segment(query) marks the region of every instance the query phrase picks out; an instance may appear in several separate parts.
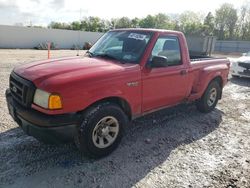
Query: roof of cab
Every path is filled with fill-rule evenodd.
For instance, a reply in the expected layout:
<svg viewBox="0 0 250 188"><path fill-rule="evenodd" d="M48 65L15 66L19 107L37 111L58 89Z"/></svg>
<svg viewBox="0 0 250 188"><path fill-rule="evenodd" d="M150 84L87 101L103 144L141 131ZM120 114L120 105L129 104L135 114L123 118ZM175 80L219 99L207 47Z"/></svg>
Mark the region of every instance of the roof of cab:
<svg viewBox="0 0 250 188"><path fill-rule="evenodd" d="M158 33L164 33L162 32L166 33L164 32L170 33L181 34L183 33L179 31L169 30L162 29L146 28L123 28L119 29L114 29L109 31L146 31Z"/></svg>

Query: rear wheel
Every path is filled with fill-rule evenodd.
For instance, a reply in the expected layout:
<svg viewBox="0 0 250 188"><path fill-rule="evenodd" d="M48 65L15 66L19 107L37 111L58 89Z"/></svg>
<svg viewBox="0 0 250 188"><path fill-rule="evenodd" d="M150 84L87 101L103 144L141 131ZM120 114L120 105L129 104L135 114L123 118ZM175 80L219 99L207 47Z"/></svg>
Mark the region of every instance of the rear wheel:
<svg viewBox="0 0 250 188"><path fill-rule="evenodd" d="M98 158L103 157L109 154L116 149L120 142L122 137L123 132L123 128L124 128L127 122L127 117L121 108L117 104L106 102L101 104L94 106L87 110L83 118L80 128L78 136L76 140L76 143L81 152L86 155L93 158Z"/></svg>
<svg viewBox="0 0 250 188"><path fill-rule="evenodd" d="M212 111L215 107L216 106L219 99L221 95L222 89L217 81L212 81L208 86L205 92L201 98L197 102L197 109L200 111L205 113L208 112Z"/></svg>

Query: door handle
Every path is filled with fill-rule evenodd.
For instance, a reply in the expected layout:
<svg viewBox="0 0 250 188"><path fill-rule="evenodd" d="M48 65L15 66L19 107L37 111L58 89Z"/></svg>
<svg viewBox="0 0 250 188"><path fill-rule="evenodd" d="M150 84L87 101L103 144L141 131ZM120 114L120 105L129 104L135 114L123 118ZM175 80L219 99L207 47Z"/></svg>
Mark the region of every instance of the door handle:
<svg viewBox="0 0 250 188"><path fill-rule="evenodd" d="M187 70L181 70L180 73L182 75L186 75L187 74Z"/></svg>

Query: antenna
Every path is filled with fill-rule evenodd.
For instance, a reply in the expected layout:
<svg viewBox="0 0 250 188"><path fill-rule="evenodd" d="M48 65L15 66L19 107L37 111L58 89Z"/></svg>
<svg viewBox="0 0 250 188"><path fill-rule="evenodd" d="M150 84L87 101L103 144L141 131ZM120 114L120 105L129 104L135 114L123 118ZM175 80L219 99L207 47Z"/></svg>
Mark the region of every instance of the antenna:
<svg viewBox="0 0 250 188"><path fill-rule="evenodd" d="M78 41L77 52L77 56L79 56L80 44L80 29L82 28L79 28L78 33ZM79 21L81 25L81 8L80 10L80 16Z"/></svg>

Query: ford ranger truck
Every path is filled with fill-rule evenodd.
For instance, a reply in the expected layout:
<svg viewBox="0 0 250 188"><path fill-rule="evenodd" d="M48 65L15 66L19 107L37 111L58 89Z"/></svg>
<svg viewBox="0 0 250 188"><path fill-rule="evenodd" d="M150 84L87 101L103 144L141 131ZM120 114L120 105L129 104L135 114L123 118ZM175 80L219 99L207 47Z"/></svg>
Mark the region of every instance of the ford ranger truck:
<svg viewBox="0 0 250 188"><path fill-rule="evenodd" d="M43 60L22 65L15 68L11 73L9 81L9 87L6 91L6 97L10 115L25 132L41 141L48 143L57 143L69 141L74 141L82 153L92 157L102 157L112 152L119 144L128 121L151 112L185 102L195 102L199 111L206 113L212 111L222 96L222 90L226 83L229 71L229 61L225 59L193 56L189 54L185 37L181 32L155 29L121 29L109 31L100 38L83 57L77 57Z"/></svg>

